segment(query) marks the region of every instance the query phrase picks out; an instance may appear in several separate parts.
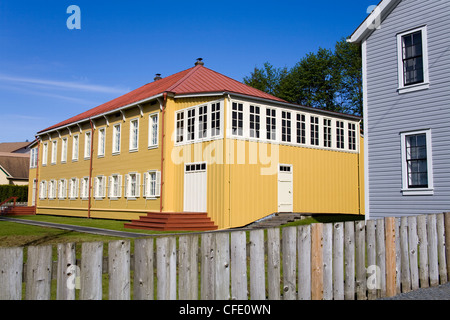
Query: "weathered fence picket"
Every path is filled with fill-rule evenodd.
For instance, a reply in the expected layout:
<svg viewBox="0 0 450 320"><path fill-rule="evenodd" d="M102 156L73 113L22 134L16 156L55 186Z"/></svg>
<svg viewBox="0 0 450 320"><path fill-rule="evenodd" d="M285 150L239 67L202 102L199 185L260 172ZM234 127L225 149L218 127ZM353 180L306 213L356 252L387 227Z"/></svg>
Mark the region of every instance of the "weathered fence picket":
<svg viewBox="0 0 450 320"><path fill-rule="evenodd" d="M76 247L74 243L56 245L57 262L52 262L53 246L29 246L25 256L23 248L0 248L0 300L28 299L33 300L55 298L59 300L98 300L102 299L119 300L132 298L137 300L166 299L194 300L198 299L219 300L237 299L242 300L312 299L335 300L374 299L447 282L448 277L450 213L432 215L425 215L364 221L307 225L303 226L254 230L223 231L198 234L187 234L134 240L134 251L130 240L111 241L107 245L107 257L104 256L104 244L100 242L82 243L81 248L81 261L76 260ZM52 276L57 286L51 286ZM51 287L56 288L56 294L52 294Z"/></svg>

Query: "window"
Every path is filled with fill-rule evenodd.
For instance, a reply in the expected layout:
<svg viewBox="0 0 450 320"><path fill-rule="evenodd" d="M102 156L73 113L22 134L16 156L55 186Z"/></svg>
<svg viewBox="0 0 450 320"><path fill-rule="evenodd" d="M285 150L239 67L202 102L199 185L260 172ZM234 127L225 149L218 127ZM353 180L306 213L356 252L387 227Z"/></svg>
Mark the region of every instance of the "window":
<svg viewBox="0 0 450 320"><path fill-rule="evenodd" d="M120 175L114 174L109 177L109 197L113 199L116 199L121 197L122 180L122 176Z"/></svg>
<svg viewBox="0 0 450 320"><path fill-rule="evenodd" d="M105 197L106 185L106 180L105 176L97 176L94 181L94 197L97 199L102 199Z"/></svg>
<svg viewBox="0 0 450 320"><path fill-rule="evenodd" d="M105 155L106 137L106 129L104 128L99 128L98 133L98 157L102 157Z"/></svg>
<svg viewBox="0 0 450 320"><path fill-rule="evenodd" d="M53 140L52 143L52 149L51 160L51 164L56 164L57 160L57 140Z"/></svg>
<svg viewBox="0 0 450 320"><path fill-rule="evenodd" d="M54 180L50 180L48 187L48 197L51 201L52 200L56 198L56 181Z"/></svg>
<svg viewBox="0 0 450 320"><path fill-rule="evenodd" d="M286 111L282 111L282 141L285 142L291 142L291 113Z"/></svg>
<svg viewBox="0 0 450 320"><path fill-rule="evenodd" d="M276 140L276 109L267 108L266 111L266 138L269 140Z"/></svg>
<svg viewBox="0 0 450 320"><path fill-rule="evenodd" d="M43 146L42 164L43 166L47 165L48 157L48 143L44 143Z"/></svg>
<svg viewBox="0 0 450 320"><path fill-rule="evenodd" d="M81 198L85 200L88 199L89 195L89 177L83 177L81 181Z"/></svg>
<svg viewBox="0 0 450 320"><path fill-rule="evenodd" d="M429 87L428 62L427 35L427 26L408 31L397 35L398 51L399 94L415 90L425 89Z"/></svg>
<svg viewBox="0 0 450 320"><path fill-rule="evenodd" d="M420 131L401 134L402 152L403 189L403 194L432 194L433 190L432 168L431 137L431 130L423 130L425 131Z"/></svg>
<svg viewBox="0 0 450 320"><path fill-rule="evenodd" d="M74 135L73 137L72 154L72 159L73 161L77 161L78 159L79 140L79 135Z"/></svg>
<svg viewBox="0 0 450 320"><path fill-rule="evenodd" d="M59 180L58 191L58 199L65 199L67 196L67 180L65 179L61 179Z"/></svg>
<svg viewBox="0 0 450 320"><path fill-rule="evenodd" d="M160 195L161 179L160 172L158 171L149 171L145 173L144 174L144 197L151 198L159 197Z"/></svg>
<svg viewBox="0 0 450 320"><path fill-rule="evenodd" d="M323 144L324 142L324 147L329 147L329 149L332 145L332 138L331 123L331 119L323 119L323 129L324 139Z"/></svg>
<svg viewBox="0 0 450 320"><path fill-rule="evenodd" d="M258 106L250 105L250 116L249 121L250 133L250 137L255 138L260 138L260 107Z"/></svg>
<svg viewBox="0 0 450 320"><path fill-rule="evenodd" d="M139 140L138 142L139 134L139 124L138 119L132 119L130 122L130 136L129 147L129 151L136 151L138 150L138 146Z"/></svg>
<svg viewBox="0 0 450 320"><path fill-rule="evenodd" d="M198 133L198 137L199 139L206 138L207 136L207 130L208 126L207 117L207 105L203 105L205 106L200 106L198 110L199 110L199 114Z"/></svg>
<svg viewBox="0 0 450 320"><path fill-rule="evenodd" d="M79 183L79 179L75 178L71 178L69 182L69 199L74 199L78 198Z"/></svg>
<svg viewBox="0 0 450 320"><path fill-rule="evenodd" d="M119 124L117 124L113 126L113 154L117 154L120 153L121 145L120 147L121 141L121 125Z"/></svg>
<svg viewBox="0 0 450 320"><path fill-rule="evenodd" d="M356 150L356 124L354 123L348 123L348 141L349 149L352 150Z"/></svg>
<svg viewBox="0 0 450 320"><path fill-rule="evenodd" d="M279 167L279 171L282 172L291 172L291 170L292 166L290 165L280 165Z"/></svg>
<svg viewBox="0 0 450 320"><path fill-rule="evenodd" d="M211 106L211 135L212 137L220 135L221 128L220 121L221 117L220 116L220 104L218 101L217 103L213 103Z"/></svg>
<svg viewBox="0 0 450 320"><path fill-rule="evenodd" d="M297 133L297 143L301 144L305 144L306 142L306 132L305 130L306 126L305 119L305 115L303 114L297 114L296 118L297 122L297 127L296 125Z"/></svg>
<svg viewBox="0 0 450 320"><path fill-rule="evenodd" d="M344 122L342 121L336 121L336 147L340 149L343 149L344 147Z"/></svg>
<svg viewBox="0 0 450 320"><path fill-rule="evenodd" d="M30 168L36 168L38 163L38 149L36 148L32 148L30 154Z"/></svg>
<svg viewBox="0 0 450 320"><path fill-rule="evenodd" d="M91 132L86 132L85 135L84 153L84 159L88 159L90 158L91 150Z"/></svg>
<svg viewBox="0 0 450 320"><path fill-rule="evenodd" d="M152 147L157 147L158 145L158 125L159 127L158 119L158 115L156 112L155 114L151 114L149 118L149 140L148 144L149 148Z"/></svg>
<svg viewBox="0 0 450 320"><path fill-rule="evenodd" d="M235 135L239 136L243 136L243 104L234 102L232 104L232 134Z"/></svg>
<svg viewBox="0 0 450 320"><path fill-rule="evenodd" d="M41 199L45 199L47 196L47 181L43 180L44 181L41 181L39 188L39 198Z"/></svg>
<svg viewBox="0 0 450 320"><path fill-rule="evenodd" d="M134 199L140 196L140 174L138 173L130 173L125 176L125 196L130 199L130 198Z"/></svg>
<svg viewBox="0 0 450 320"><path fill-rule="evenodd" d="M63 138L62 140L61 155L61 161L62 163L66 163L67 159L67 138Z"/></svg>
<svg viewBox="0 0 450 320"><path fill-rule="evenodd" d="M187 111L187 141L191 141L195 139L195 109L191 109Z"/></svg>
<svg viewBox="0 0 450 320"><path fill-rule="evenodd" d="M184 134L184 112L179 112L178 114L177 112L176 127L176 142L183 142Z"/></svg>
<svg viewBox="0 0 450 320"><path fill-rule="evenodd" d="M310 137L311 145L319 145L319 118L314 116L311 116L310 119L310 133L311 133Z"/></svg>

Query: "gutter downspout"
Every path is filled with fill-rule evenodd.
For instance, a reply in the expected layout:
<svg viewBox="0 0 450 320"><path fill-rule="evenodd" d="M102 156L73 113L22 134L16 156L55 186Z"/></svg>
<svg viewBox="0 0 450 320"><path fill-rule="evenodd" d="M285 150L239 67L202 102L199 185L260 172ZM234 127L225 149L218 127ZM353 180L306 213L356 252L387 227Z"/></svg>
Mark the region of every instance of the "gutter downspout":
<svg viewBox="0 0 450 320"><path fill-rule="evenodd" d="M161 108L162 116L162 125L161 134L162 132L161 139L161 168L160 173L161 171L160 178L160 212L164 211L163 210L163 196L164 172L164 149L165 131L164 127L165 119L164 114L165 116L165 112L167 100L167 92L164 92L163 96L163 100Z"/></svg>
<svg viewBox="0 0 450 320"><path fill-rule="evenodd" d="M93 165L92 167L93 157L93 149L94 133L93 124L91 118L89 119L91 128L90 155L90 160L89 179L89 184L88 207L88 218L90 218L91 200L92 179L92 173Z"/></svg>

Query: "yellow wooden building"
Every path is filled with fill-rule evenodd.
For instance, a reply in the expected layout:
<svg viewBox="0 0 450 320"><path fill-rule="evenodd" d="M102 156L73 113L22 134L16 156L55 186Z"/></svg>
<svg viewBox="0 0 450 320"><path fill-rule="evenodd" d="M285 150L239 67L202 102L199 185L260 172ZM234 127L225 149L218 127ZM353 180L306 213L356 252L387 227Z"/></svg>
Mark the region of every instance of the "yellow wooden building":
<svg viewBox="0 0 450 320"><path fill-rule="evenodd" d="M43 214L135 220L129 227L147 227L157 229L206 229L240 227L277 212L363 214L363 161L359 117L321 110L290 103L245 85L207 68L198 60L194 67L164 78L157 75L154 81L111 101L38 132L31 154L29 203L36 206L36 214Z"/></svg>

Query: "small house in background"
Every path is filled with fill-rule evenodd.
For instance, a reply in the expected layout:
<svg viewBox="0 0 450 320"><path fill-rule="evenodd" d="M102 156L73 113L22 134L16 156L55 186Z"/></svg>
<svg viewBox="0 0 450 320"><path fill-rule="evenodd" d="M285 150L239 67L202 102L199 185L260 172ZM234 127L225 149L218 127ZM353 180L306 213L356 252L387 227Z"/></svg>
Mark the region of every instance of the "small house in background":
<svg viewBox="0 0 450 320"><path fill-rule="evenodd" d="M12 143L0 143L0 185L27 185L29 178L29 165L30 161L29 148L30 142L14 142Z"/></svg>
<svg viewBox="0 0 450 320"><path fill-rule="evenodd" d="M43 214L133 220L127 227L166 230L203 230L244 226L257 220L278 212L353 214L363 214L362 151L360 140L360 117L292 104L239 82L205 67L200 58L193 67L166 77L157 74L154 81L113 100L36 133L38 141L31 149L31 158L29 203L35 203L37 214Z"/></svg>
<svg viewBox="0 0 450 320"><path fill-rule="evenodd" d="M348 41L362 46L363 73L365 165L365 210L367 218L446 212L450 210L450 144L449 140L450 126L450 56L449 51L450 1L435 0L419 1L383 0L351 36Z"/></svg>

